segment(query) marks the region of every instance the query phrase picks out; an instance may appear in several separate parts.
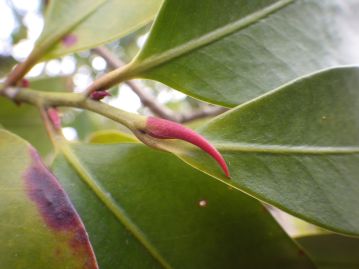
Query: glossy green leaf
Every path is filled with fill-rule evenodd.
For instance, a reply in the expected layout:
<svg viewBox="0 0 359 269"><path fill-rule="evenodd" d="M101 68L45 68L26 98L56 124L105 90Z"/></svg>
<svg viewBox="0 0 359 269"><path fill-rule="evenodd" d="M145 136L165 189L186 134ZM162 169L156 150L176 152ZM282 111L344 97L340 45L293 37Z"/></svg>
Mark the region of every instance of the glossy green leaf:
<svg viewBox="0 0 359 269"><path fill-rule="evenodd" d="M262 205L255 200L193 169L170 154L152 150L142 145L133 144L89 145L82 144L63 148L64 156L59 156L53 167L54 172L65 187L80 213L88 231L98 259L101 269L124 268L209 268L313 268L308 259L280 228Z"/></svg>
<svg viewBox="0 0 359 269"><path fill-rule="evenodd" d="M68 268L75 269L94 269L98 268L84 227L80 219L63 190L57 182L56 178L52 175L44 165L36 151L25 141L6 131L0 129L0 189L1 195L0 218L0 258L0 268L25 269L41 269L45 268L60 269Z"/></svg>
<svg viewBox="0 0 359 269"><path fill-rule="evenodd" d="M152 20L161 5L162 0L123 0L119 1L115 0L82 0L78 1L66 0L54 0L50 1L45 20L45 27L38 41L38 47L46 46L46 49L51 48L47 53L47 57L57 57L68 53L93 47L113 40L121 37L139 28Z"/></svg>
<svg viewBox="0 0 359 269"><path fill-rule="evenodd" d="M187 161L194 166L250 194L298 217L325 228L346 234L359 235L359 212L357 208L359 201L359 113L359 67L349 67L324 71L296 81L270 93L240 106L218 117L200 129L201 133L212 142L227 160L232 178L231 180L226 179L208 157L197 150L179 153Z"/></svg>
<svg viewBox="0 0 359 269"><path fill-rule="evenodd" d="M88 139L88 142L94 144L111 144L129 142L138 142L137 138L132 135L116 130L103 130L92 133Z"/></svg>
<svg viewBox="0 0 359 269"><path fill-rule="evenodd" d="M359 3L355 0L328 0L324 1L312 0L226 0L222 1L212 0L166 0L154 25L146 45L129 68L119 75L125 77L142 77L157 80L197 98L226 106L234 106L258 96L304 75L326 68L358 62L357 48L359 41L356 33L359 26Z"/></svg>
<svg viewBox="0 0 359 269"><path fill-rule="evenodd" d="M325 234L323 235L318 235L308 236L297 238L298 243L303 246L306 251L313 259L318 266L319 269L355 269L359 268L359 238L353 238L345 237L333 234Z"/></svg>

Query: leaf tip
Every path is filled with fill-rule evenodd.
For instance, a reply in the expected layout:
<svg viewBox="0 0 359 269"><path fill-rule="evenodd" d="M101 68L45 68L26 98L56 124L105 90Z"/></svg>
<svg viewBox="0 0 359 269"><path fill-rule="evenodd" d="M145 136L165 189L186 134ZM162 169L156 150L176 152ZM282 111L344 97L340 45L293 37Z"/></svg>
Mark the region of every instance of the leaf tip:
<svg viewBox="0 0 359 269"><path fill-rule="evenodd" d="M67 239L72 251L72 257L77 258L82 268L93 269L98 269L97 261L83 223L64 190L60 185L54 175L44 165L35 149L30 148L30 154L32 162L24 175L26 192L30 199L36 206L41 217L48 228L53 231L59 240Z"/></svg>

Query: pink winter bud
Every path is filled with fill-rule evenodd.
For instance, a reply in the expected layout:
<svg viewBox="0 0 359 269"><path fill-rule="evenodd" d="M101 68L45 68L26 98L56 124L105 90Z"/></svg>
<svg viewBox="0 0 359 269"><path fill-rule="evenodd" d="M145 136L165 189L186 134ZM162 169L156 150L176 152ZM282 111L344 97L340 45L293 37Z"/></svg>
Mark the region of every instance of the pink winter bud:
<svg viewBox="0 0 359 269"><path fill-rule="evenodd" d="M214 158L220 166L224 172L227 177L231 177L230 176L229 170L225 161L223 157L214 146L211 145L205 138L194 131L180 124L170 121L158 118L152 117L148 117L146 125L146 133L151 136L156 138L163 139L180 139L188 142L192 144L197 146Z"/></svg>
<svg viewBox="0 0 359 269"><path fill-rule="evenodd" d="M90 96L91 99L94 100L98 101L102 99L107 96L111 96L111 94L109 92L105 91L94 91L96 92L92 92Z"/></svg>

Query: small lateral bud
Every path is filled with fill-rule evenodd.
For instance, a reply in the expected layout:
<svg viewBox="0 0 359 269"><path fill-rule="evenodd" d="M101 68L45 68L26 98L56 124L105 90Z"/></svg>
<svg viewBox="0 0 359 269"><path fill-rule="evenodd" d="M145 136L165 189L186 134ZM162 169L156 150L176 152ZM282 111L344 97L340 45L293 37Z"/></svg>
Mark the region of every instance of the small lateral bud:
<svg viewBox="0 0 359 269"><path fill-rule="evenodd" d="M186 141L192 144L197 146L214 158L220 166L225 174L229 178L230 176L229 169L223 157L214 146L209 143L205 138L194 131L178 123L166 120L153 117L148 117L145 130L147 134L153 137L160 139L178 139Z"/></svg>
<svg viewBox="0 0 359 269"><path fill-rule="evenodd" d="M100 100L107 96L111 96L111 94L109 92L105 91L96 91L92 93L91 92L90 98L93 100L99 101Z"/></svg>
<svg viewBox="0 0 359 269"><path fill-rule="evenodd" d="M57 109L55 108L49 108L47 111L48 116L53 125L55 129L60 130L61 128L61 120Z"/></svg>
<svg viewBox="0 0 359 269"><path fill-rule="evenodd" d="M26 88L30 87L30 81L27 79L22 79L20 85L21 87Z"/></svg>

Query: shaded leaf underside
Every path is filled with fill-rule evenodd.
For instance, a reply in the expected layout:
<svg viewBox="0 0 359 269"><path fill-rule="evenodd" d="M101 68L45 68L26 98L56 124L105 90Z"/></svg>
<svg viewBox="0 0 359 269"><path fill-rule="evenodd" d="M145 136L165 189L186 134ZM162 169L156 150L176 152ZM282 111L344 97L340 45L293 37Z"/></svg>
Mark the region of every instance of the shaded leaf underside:
<svg viewBox="0 0 359 269"><path fill-rule="evenodd" d="M131 76L158 80L176 89L203 100L227 106L235 106L276 88L292 80L325 68L357 63L359 56L354 44L358 44L359 40L356 30L359 24L356 14L359 9L358 3L354 0L347 1L333 0L326 1L306 0L238 1L228 0L219 2L214 0L193 1L189 0L182 1L166 0L151 32L148 41L143 49L126 72Z"/></svg>
<svg viewBox="0 0 359 269"><path fill-rule="evenodd" d="M299 249L294 245L260 204L251 198L227 187L205 175L192 169L171 155L151 150L139 144L119 144L115 145L75 145L64 149L65 158L59 157L54 165L54 170L80 212L88 230L101 268L110 268L116 267L133 268L232 268L234 266L242 266L254 268L276 268L281 265L287 268L311 268L312 266ZM262 259L253 259L259 255Z"/></svg>
<svg viewBox="0 0 359 269"><path fill-rule="evenodd" d="M359 258L358 254L359 250L359 238L353 238L345 237L333 234L324 234L322 235L316 235L301 237L296 239L299 244L302 245L307 252L313 259L318 267L318 268L323 269L352 269L359 268Z"/></svg>
<svg viewBox="0 0 359 269"><path fill-rule="evenodd" d="M321 72L294 82L255 100L249 102L227 113L221 115L200 129L201 133L212 142L223 155L229 164L232 180L226 180L216 168L210 165L211 161L201 153L195 150L179 153L181 158L203 171L260 199L279 207L288 212L325 228L339 232L354 235L359 235L359 215L356 207L359 203L359 143L359 114L359 99L357 87L359 83L359 69L355 67L348 67Z"/></svg>

